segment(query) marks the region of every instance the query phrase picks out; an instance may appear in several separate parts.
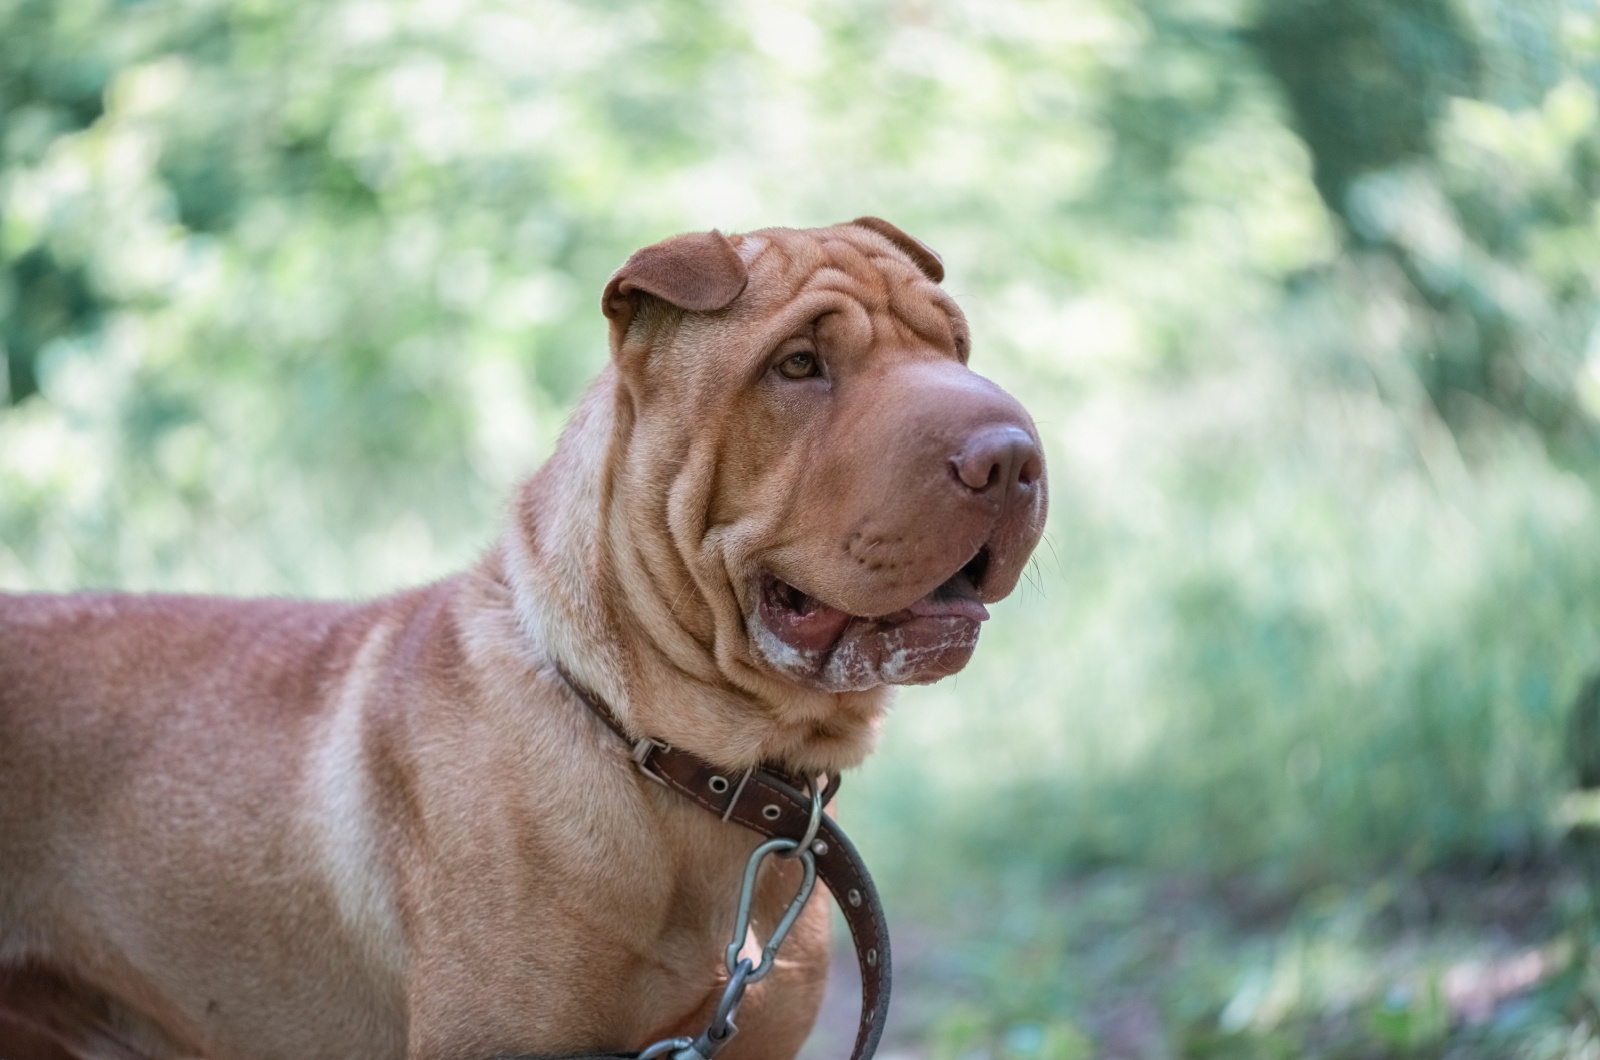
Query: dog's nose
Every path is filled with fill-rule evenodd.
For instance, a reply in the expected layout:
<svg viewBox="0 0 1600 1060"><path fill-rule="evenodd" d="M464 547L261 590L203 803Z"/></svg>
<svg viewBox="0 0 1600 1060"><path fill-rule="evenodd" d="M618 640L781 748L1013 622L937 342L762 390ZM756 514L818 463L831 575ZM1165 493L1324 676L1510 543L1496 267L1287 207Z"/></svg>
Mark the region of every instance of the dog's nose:
<svg viewBox="0 0 1600 1060"><path fill-rule="evenodd" d="M982 428L970 437L959 454L951 459L955 475L964 486L983 497L997 502L1004 501L1021 487L1029 487L1040 478L1043 466L1042 455L1038 446L1027 432L1014 425L997 425Z"/></svg>

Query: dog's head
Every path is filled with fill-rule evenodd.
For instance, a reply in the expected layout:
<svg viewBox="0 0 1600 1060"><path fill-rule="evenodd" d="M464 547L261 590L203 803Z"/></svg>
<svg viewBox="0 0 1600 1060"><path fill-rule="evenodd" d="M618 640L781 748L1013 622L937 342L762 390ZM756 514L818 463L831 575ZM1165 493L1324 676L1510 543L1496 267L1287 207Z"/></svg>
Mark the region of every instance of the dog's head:
<svg viewBox="0 0 1600 1060"><path fill-rule="evenodd" d="M1010 594L1043 530L1047 498L1043 456L1035 425L1016 399L968 368L969 334L962 312L939 285L944 273L938 255L884 220L866 218L819 230L770 229L727 238L716 232L681 236L637 251L613 277L603 293L616 371L615 481L608 492L628 539L619 558L623 580L649 599L634 602L648 626L668 625L708 652L726 677L745 688L781 686L815 695L935 681L966 665L990 604Z"/></svg>

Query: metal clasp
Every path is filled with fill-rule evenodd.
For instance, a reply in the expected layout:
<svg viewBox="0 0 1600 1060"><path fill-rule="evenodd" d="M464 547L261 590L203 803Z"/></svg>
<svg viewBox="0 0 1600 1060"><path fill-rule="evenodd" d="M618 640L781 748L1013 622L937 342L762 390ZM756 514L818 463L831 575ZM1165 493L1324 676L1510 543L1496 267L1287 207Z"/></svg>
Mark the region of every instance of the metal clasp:
<svg viewBox="0 0 1600 1060"><path fill-rule="evenodd" d="M731 976L739 966L739 954L749 929L756 881L761 863L769 854L778 853L800 857L804 872L800 888L763 949L760 963L748 974L748 982L758 982L772 970L778 948L783 942L813 891L816 878L815 858L809 849L803 848L794 839L776 838L767 841L756 848L746 865L732 940L725 952L725 964Z"/></svg>
<svg viewBox="0 0 1600 1060"><path fill-rule="evenodd" d="M649 760L658 751L666 751L671 750L671 745L661 740L645 737L637 741L634 745L632 753L632 758L639 770L648 778L667 787L667 781L658 773L649 768Z"/></svg>
<svg viewBox="0 0 1600 1060"><path fill-rule="evenodd" d="M738 1032L733 1020L749 985L764 978L774 967L777 951L786 938L814 890L816 879L815 857L809 848L792 839L774 838L763 843L750 854L743 877L733 937L725 952L725 963L729 978L712 1020L697 1039L677 1038L654 1043L641 1054L641 1058L668 1058L672 1060L710 1060ZM796 895L763 948L759 964L738 956L749 930L756 883L762 862L775 852L781 856L797 857L803 865L803 877ZM820 794L813 794L818 808L814 813L812 835L815 827L815 814L820 812Z"/></svg>

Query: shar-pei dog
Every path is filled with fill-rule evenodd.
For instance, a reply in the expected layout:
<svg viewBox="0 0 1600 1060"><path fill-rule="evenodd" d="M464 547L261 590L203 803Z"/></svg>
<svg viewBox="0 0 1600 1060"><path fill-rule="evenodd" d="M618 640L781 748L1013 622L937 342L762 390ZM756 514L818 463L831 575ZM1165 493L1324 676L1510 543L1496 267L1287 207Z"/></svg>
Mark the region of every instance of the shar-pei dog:
<svg viewBox="0 0 1600 1060"><path fill-rule="evenodd" d="M506 530L473 569L426 587L365 603L100 594L0 595L0 1057L483 1060L497 1055L627 1051L702 1031L727 992L734 906L756 837L661 784L636 763L636 749L670 745L734 779L761 765L806 778L836 777L871 751L895 685L934 682L967 664L991 604L1011 592L1043 530L1047 487L1038 431L1018 401L968 368L969 330L931 250L885 221L865 218L825 229L685 234L635 252L602 292L612 355L547 461L515 494ZM748 988L725 1058L787 1058L798 1052L820 1008L828 957L829 911L807 903L767 976ZM773 859L753 891L752 939L771 929L794 897L798 862Z"/></svg>

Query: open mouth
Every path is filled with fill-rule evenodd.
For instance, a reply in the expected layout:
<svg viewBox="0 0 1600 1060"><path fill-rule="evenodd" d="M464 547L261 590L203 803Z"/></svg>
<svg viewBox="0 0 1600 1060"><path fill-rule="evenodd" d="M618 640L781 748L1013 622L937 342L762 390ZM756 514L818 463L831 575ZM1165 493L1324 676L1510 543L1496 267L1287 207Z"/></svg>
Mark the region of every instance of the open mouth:
<svg viewBox="0 0 1600 1060"><path fill-rule="evenodd" d="M784 670L802 670L825 680L830 687L864 687L884 683L917 683L938 678L963 666L976 643L980 624L990 616L978 593L991 558L986 546L947 580L908 607L884 615L854 615L827 604L769 573L762 577L760 607L761 625L783 646L771 645L766 654Z"/></svg>

